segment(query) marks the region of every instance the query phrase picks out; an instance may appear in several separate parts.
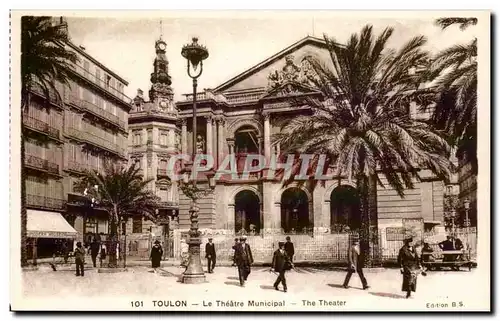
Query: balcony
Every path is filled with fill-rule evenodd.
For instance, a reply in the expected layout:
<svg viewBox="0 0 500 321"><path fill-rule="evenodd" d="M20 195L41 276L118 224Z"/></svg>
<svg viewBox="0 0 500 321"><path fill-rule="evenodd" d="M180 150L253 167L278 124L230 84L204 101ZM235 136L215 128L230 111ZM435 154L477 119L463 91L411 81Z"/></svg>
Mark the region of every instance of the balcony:
<svg viewBox="0 0 500 321"><path fill-rule="evenodd" d="M43 209L58 210L62 210L64 206L64 202L66 202L62 199L58 199L42 196L27 194L26 197L26 205L29 207L34 207Z"/></svg>
<svg viewBox="0 0 500 321"><path fill-rule="evenodd" d="M57 129L38 119L25 115L23 115L23 122L24 126L30 129L40 133L45 134L50 137L59 140L60 138L60 133L59 129Z"/></svg>
<svg viewBox="0 0 500 321"><path fill-rule="evenodd" d="M59 175L59 165L42 158L32 155L26 155L25 160L25 166L33 169L40 170L47 173Z"/></svg>
<svg viewBox="0 0 500 321"><path fill-rule="evenodd" d="M71 65L71 68L79 75L96 85L127 105L131 104L131 99L123 93L112 87L104 81L96 77L91 73L80 66L76 65Z"/></svg>
<svg viewBox="0 0 500 321"><path fill-rule="evenodd" d="M57 106L62 107L62 104L61 100L63 96L63 92L61 89L60 93L61 99L59 99L56 93L51 89L49 89L49 95L48 100L53 104ZM47 99L47 97L41 87L37 85L33 85L30 89L31 92L45 99Z"/></svg>
<svg viewBox="0 0 500 321"><path fill-rule="evenodd" d="M81 134L82 140L99 148L101 148L113 153L114 153L121 157L124 157L125 153L125 149L117 144L114 143L106 140L101 137L98 136L88 132L83 131L79 133Z"/></svg>
<svg viewBox="0 0 500 321"><path fill-rule="evenodd" d="M70 93L69 98L69 102L80 108L101 119L111 123L116 126L123 130L126 130L126 126L125 122L121 121L119 117L97 106L90 102L81 99Z"/></svg>
<svg viewBox="0 0 500 321"><path fill-rule="evenodd" d="M72 161L68 161L68 165L64 168L68 171L71 171L77 173L82 173L86 171L93 171L91 170L99 171L99 168L90 164L78 163L80 162Z"/></svg>

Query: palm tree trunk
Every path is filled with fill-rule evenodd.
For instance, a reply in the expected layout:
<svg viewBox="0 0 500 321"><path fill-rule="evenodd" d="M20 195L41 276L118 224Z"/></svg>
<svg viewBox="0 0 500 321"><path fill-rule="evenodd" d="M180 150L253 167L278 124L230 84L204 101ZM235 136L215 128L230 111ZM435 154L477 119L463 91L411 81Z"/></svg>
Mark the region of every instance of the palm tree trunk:
<svg viewBox="0 0 500 321"><path fill-rule="evenodd" d="M361 225L360 230L360 247L363 258L363 267L372 267L374 263L379 262L378 237L378 222L376 196L376 181L375 177L369 177L365 175L359 175L357 179L357 186L360 199Z"/></svg>
<svg viewBox="0 0 500 321"><path fill-rule="evenodd" d="M26 181L24 165L25 159L25 144L23 132L24 132L23 123L23 114L21 111L21 238L20 242L21 258L21 266L23 267L28 265L27 250L27 220L26 197Z"/></svg>
<svg viewBox="0 0 500 321"><path fill-rule="evenodd" d="M118 225L117 216L117 211L116 206L113 211L112 217L110 223L110 240L108 243L108 248L109 258L108 267L112 268L116 268L118 267L116 255L117 251L116 252L117 240L117 234Z"/></svg>

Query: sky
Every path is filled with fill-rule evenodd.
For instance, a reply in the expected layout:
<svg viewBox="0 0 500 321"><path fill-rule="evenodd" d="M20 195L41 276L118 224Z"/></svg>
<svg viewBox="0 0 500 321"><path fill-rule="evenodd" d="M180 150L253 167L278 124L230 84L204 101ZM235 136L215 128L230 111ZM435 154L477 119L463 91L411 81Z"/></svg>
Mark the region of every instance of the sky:
<svg viewBox="0 0 500 321"><path fill-rule="evenodd" d="M155 54L155 41L161 37L167 44L167 55L176 101L183 99L182 94L192 93L192 83L186 72L186 61L180 54L183 45L190 43L193 36L197 36L200 43L206 46L209 51L209 58L205 61L203 73L198 82L199 91L205 88L214 88L292 44L309 35L319 37L325 34L344 44L352 33L359 32L364 25L372 24L376 34L389 26L394 28L394 32L389 42L388 47L397 48L413 37L423 35L428 38L427 49L434 53L456 43L467 43L476 36L475 26L461 32L458 27L451 27L443 31L434 24L434 17L394 15L387 17L369 15L365 16L308 11L300 13L274 12L245 14L233 13L219 16L215 15L184 16L177 14L163 14L152 17L133 17L120 15L115 17L68 17L68 23L71 40L77 45L85 46L87 52L130 83L124 92L131 98L135 97L138 87L147 93L151 85L149 78L152 71Z"/></svg>

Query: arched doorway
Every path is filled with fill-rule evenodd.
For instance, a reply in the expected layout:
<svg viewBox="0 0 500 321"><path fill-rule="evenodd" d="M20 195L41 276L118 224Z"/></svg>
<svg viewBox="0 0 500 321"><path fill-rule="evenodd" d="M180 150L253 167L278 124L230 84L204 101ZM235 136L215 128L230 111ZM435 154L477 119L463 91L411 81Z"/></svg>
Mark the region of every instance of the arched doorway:
<svg viewBox="0 0 500 321"><path fill-rule="evenodd" d="M259 234L261 227L260 202L258 197L253 191L247 190L243 190L235 195L235 232L238 234L247 234L252 235Z"/></svg>
<svg viewBox="0 0 500 321"><path fill-rule="evenodd" d="M361 225L360 199L356 189L347 185L341 185L333 190L330 196L330 206L331 228L331 232L342 232L357 231L360 229Z"/></svg>
<svg viewBox="0 0 500 321"><path fill-rule="evenodd" d="M237 166L238 174L244 171L247 155L259 155L259 150L258 131L253 127L249 125L244 125L237 129L234 135L235 143L235 150ZM257 160L253 160L251 166L257 166L258 162Z"/></svg>
<svg viewBox="0 0 500 321"><path fill-rule="evenodd" d="M297 233L306 233L308 228L310 227L309 208L309 201L306 193L300 188L293 187L283 191L281 198L281 226L284 232L292 234Z"/></svg>

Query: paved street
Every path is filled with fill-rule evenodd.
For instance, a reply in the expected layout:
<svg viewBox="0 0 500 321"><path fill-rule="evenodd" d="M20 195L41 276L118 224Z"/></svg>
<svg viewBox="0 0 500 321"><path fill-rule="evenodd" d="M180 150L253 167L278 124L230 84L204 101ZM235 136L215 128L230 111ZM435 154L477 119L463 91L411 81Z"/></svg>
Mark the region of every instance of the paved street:
<svg viewBox="0 0 500 321"><path fill-rule="evenodd" d="M193 298L194 291L199 292L198 299L243 299L288 300L300 304L301 300L309 298L333 300L355 298L380 298L393 301L403 299L403 294L400 290L401 275L398 269L387 269L380 272L369 272L365 273L371 288L366 291L361 290L360 279L354 274L351 280L351 288L347 290L341 287L345 273L340 271L329 271L325 269L309 268L302 267L287 274L289 293L275 291L272 286L276 276L265 267L254 267L245 288L239 286L236 267L217 267L214 274L206 274L208 283L192 285L179 283L178 278L183 269L175 267L164 267L161 273L156 274L146 267L133 267L126 272L114 273L99 273L94 269L87 270L85 277L76 277L73 271L55 271L42 270L23 273L23 291L26 296L43 298L66 299L107 297L148 298L174 299L179 298ZM429 272L427 277L419 276L415 299L442 298L451 297L458 292L462 293L475 288L474 283L478 275L477 270L470 271L448 272Z"/></svg>

